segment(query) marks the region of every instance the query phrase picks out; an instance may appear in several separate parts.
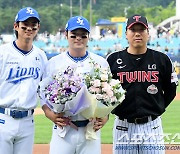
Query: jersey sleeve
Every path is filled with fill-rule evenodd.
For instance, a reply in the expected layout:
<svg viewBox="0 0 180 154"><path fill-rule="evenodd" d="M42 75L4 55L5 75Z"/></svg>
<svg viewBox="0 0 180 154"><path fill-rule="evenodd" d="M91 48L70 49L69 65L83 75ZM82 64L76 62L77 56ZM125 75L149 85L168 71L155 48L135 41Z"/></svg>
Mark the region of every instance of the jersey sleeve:
<svg viewBox="0 0 180 154"><path fill-rule="evenodd" d="M46 56L45 54L43 57L43 72L41 77L41 81L44 77L45 79L46 73L46 68L48 61L47 57Z"/></svg>
<svg viewBox="0 0 180 154"><path fill-rule="evenodd" d="M48 61L45 66L45 67L42 80L40 84L42 86L43 82L44 84L43 80L51 74L50 71L50 69L52 65L50 62L51 61ZM40 102L41 107L46 104L46 101L44 97L43 98L43 94L42 94L40 89L39 89L38 94L39 92ZM42 88L40 87L40 85L39 88Z"/></svg>
<svg viewBox="0 0 180 154"><path fill-rule="evenodd" d="M177 87L179 83L178 82L178 78L176 73L175 70L174 66L172 62L168 57L166 62L167 66L166 64L167 68L167 71L163 85L164 85L163 88L164 94L165 108L171 103L174 98L175 98L176 94Z"/></svg>
<svg viewBox="0 0 180 154"><path fill-rule="evenodd" d="M0 53L0 74L1 76L3 62L3 57Z"/></svg>

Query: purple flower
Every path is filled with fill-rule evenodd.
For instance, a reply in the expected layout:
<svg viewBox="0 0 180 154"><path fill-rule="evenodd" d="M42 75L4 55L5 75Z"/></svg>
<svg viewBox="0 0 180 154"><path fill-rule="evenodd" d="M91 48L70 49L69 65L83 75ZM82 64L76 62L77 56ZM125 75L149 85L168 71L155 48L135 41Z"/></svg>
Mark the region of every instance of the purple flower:
<svg viewBox="0 0 180 154"><path fill-rule="evenodd" d="M70 94L72 92L71 89L72 88L65 88L66 94Z"/></svg>
<svg viewBox="0 0 180 154"><path fill-rule="evenodd" d="M75 92L79 91L80 88L75 87L77 86L72 86L72 84L70 87L72 92L77 93Z"/></svg>
<svg viewBox="0 0 180 154"><path fill-rule="evenodd" d="M47 88L48 91L51 91L52 89L51 85L50 84Z"/></svg>
<svg viewBox="0 0 180 154"><path fill-rule="evenodd" d="M65 102L73 99L73 97L75 97L77 93L81 88L84 84L83 83L82 75L81 77L77 72L76 74L76 68L72 67L69 66L66 70L61 72L62 71L56 73L52 78L53 80L47 85L45 89L46 97L49 101L54 103L59 102L61 102L61 104L64 104Z"/></svg>

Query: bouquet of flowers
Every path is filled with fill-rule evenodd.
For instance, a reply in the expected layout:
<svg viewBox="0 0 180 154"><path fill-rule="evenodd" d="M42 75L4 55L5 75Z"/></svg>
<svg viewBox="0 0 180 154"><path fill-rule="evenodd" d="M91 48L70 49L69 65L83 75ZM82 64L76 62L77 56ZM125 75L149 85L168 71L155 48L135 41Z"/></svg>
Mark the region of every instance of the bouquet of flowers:
<svg viewBox="0 0 180 154"><path fill-rule="evenodd" d="M92 68L93 68L91 72L85 75L85 81L87 88L88 92L90 93L89 97L91 97L91 101L88 108L82 111L81 115L88 119L91 118L102 118L106 116L125 99L125 90L123 89L119 80L112 79L112 75L109 68L101 68L101 66L93 61L91 61ZM88 124L86 134L86 139L95 139L97 138L95 133L93 129L93 124Z"/></svg>
<svg viewBox="0 0 180 154"><path fill-rule="evenodd" d="M66 70L62 71L58 71L56 74L51 77L48 77L43 80L40 84L40 90L39 94L41 99L45 100L47 105L55 112L57 113L64 112L65 115L68 116L76 115L89 106L84 100L85 98L84 94L84 90L85 86L84 85L82 76L80 73L76 72L76 67L72 67L68 66Z"/></svg>

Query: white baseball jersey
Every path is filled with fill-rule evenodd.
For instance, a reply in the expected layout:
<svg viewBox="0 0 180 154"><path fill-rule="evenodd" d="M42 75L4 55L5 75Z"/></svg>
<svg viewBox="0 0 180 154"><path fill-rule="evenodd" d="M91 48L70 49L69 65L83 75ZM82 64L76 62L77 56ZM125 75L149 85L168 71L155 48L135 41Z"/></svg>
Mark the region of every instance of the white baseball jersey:
<svg viewBox="0 0 180 154"><path fill-rule="evenodd" d="M100 154L101 152L100 131L97 131L97 136L99 136L99 138L95 140L87 140L85 139L85 135L86 127L80 127L79 126L78 131L73 128L70 127L68 131L64 137L60 137L57 127L54 127L51 141L50 146L50 154L60 153L67 154L75 154L73 153L80 154L93 154L91 153ZM90 58L91 58L100 65L104 68L105 67L109 67L108 63L107 62L103 57L87 52L89 54L83 58L76 59L71 57L68 53L69 52L65 52L61 54L54 57L50 59L46 69L46 75L49 76L54 75L52 74L57 73L58 70L64 70L69 66L77 66L78 71L82 73L86 73L90 71L92 66L90 64ZM72 117L72 121L80 120L84 120L84 118L79 114ZM45 101L41 101L42 105L46 102Z"/></svg>
<svg viewBox="0 0 180 154"><path fill-rule="evenodd" d="M46 55L43 51L38 48L34 46L32 47L31 51L27 52L21 50L16 46L15 42L10 43L0 46L0 106L1 110L6 107L5 113L1 112L0 115L0 141L1 139L0 145L1 153L9 153L7 154L13 153L24 154L26 148L26 154L32 154L34 139L34 122L32 114L23 118L14 118L11 114L13 109L18 110L25 110L24 112L30 111L36 107L37 103L37 88L43 73L45 69L45 65L47 61ZM6 111L9 111L7 115Z"/></svg>
<svg viewBox="0 0 180 154"><path fill-rule="evenodd" d="M17 47L12 42L7 44L0 46L0 107L20 110L24 110L33 109L36 107L37 103L37 99L36 94L37 88L43 73L45 69L45 65L47 61L47 58L44 52L35 46L32 47L31 51L25 54Z"/></svg>

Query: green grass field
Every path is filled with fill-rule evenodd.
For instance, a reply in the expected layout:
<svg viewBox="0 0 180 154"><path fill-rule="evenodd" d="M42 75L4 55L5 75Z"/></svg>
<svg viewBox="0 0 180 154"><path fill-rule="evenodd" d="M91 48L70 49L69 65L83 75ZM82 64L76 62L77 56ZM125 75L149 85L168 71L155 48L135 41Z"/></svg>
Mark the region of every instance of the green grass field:
<svg viewBox="0 0 180 154"><path fill-rule="evenodd" d="M167 109L165 113L162 115L163 123L163 128L165 133L180 133L180 101L174 100ZM35 143L38 144L38 143L41 144L49 143L50 141L52 130L52 122L47 119L44 115L36 115L35 118ZM106 125L102 128L102 134L101 132L102 139L102 143L112 143L112 131L114 119L114 117L115 116L111 115L109 120ZM180 86L179 86L177 91L180 93ZM178 141L179 142L180 142L180 138ZM175 140L177 143L177 139Z"/></svg>

